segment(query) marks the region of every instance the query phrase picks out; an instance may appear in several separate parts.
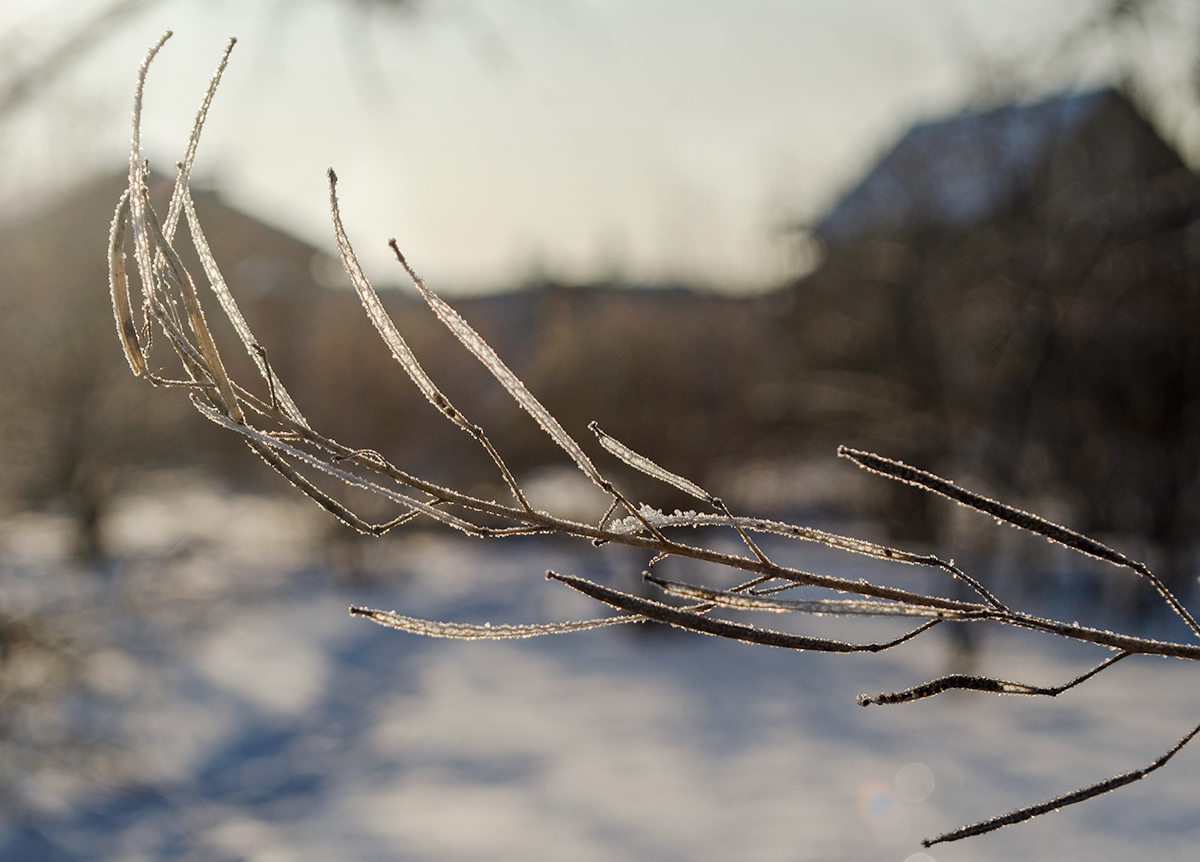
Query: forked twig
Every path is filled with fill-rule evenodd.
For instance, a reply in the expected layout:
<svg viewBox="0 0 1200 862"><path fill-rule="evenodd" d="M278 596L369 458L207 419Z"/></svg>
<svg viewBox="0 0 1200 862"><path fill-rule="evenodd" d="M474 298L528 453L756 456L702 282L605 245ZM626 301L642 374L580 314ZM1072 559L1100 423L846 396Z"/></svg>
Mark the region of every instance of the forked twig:
<svg viewBox="0 0 1200 862"><path fill-rule="evenodd" d="M701 500L714 511L664 513L626 497L463 317L429 288L391 239L389 246L434 315L464 345L589 480L609 494L613 503L595 526L532 508L523 489L483 430L454 407L420 364L364 273L341 220L334 171L329 170L330 212L339 253L368 317L398 363L437 411L480 443L498 469L517 504L500 503L430 481L394 465L373 449L344 445L311 428L271 366L237 306L200 225L189 188L190 172L203 125L234 43L231 39L201 102L164 222L161 226L148 197L146 164L140 152L140 122L146 73L170 32L150 49L139 69L135 91L128 188L118 201L110 229L108 254L114 322L132 372L156 385L186 388L201 415L238 435L274 470L341 521L364 533L378 535L417 518L427 518L472 536L492 537L552 533L600 544L617 543L647 553L650 565L673 555L724 566L747 575L732 591L644 575L646 581L696 604L675 607L574 576L550 572L547 576L624 613L596 619L532 625L498 625L421 620L390 611L353 607L350 613L396 629L435 637L505 639L567 633L633 622L654 621L713 636L790 649L838 653L887 651L946 621L962 626L987 621L1095 644L1118 652L1064 685L1047 687L956 673L896 692L859 697L860 705L908 703L952 689L1054 697L1089 680L1131 654L1200 659L1200 644L1167 642L1040 617L1012 609L952 562L800 525L734 515L719 498L591 425L600 446L627 466ZM1085 554L1129 569L1153 584L1165 601L1200 637L1200 624L1148 567L1080 533L968 490L928 472L870 453L843 447L838 452L868 470L916 486ZM765 535L818 543L835 550L883 561L938 569L969 585L980 599L972 601L782 566L768 556L754 537ZM714 616L714 610L912 618L921 624L891 641L856 643L767 629ZM209 286L265 382L266 395L256 394L228 376L202 310L195 282L172 245L180 217L185 218ZM924 846L978 835L1080 802L1138 780L1164 765L1200 731L1199 726L1153 763L1050 800L941 835ZM396 510L382 523L370 523L309 477L320 474L388 501ZM187 379L166 379L151 371L155 327L178 358ZM750 555L718 551L683 536L708 529L734 530ZM778 595L801 585L842 593L840 598L789 600ZM131 232L141 300L135 304L124 254ZM141 326L134 318L135 305L142 310Z"/></svg>
<svg viewBox="0 0 1200 862"><path fill-rule="evenodd" d="M336 193L337 175L331 167L327 173L330 191L330 205L336 239L344 264L370 320L391 351L394 357L430 402L449 419L476 439L496 464L510 489L525 510L531 510L529 503L506 465L492 445L481 427L471 422L453 406L424 370L386 312L377 294L365 275L343 227Z"/></svg>
<svg viewBox="0 0 1200 862"><path fill-rule="evenodd" d="M1122 652L1107 659L1085 673L1066 683L1055 687L1042 687L979 676L960 674L951 674L905 690L872 696L860 694L856 701L862 706L906 703L934 696L948 690L966 690L1004 694L1056 696L1086 681L1132 653Z"/></svg>
<svg viewBox="0 0 1200 862"><path fill-rule="evenodd" d="M941 619L930 620L898 638L884 643L856 644L762 629L752 626L709 617L691 610L676 608L657 602L612 589L580 577L547 572L548 578L562 582L584 594L631 613L684 629L744 642L790 649L840 653L859 652L880 652L899 645L939 623Z"/></svg>
<svg viewBox="0 0 1200 862"><path fill-rule="evenodd" d="M691 481L662 467L650 459L640 454L601 430L597 422L593 421L588 426L597 437L602 446L629 466L651 476L715 507L725 515L727 523L732 526L747 546L761 562L769 564L770 560L737 521L721 499L709 493ZM652 530L658 529L650 526L638 512L633 513Z"/></svg>
<svg viewBox="0 0 1200 862"><path fill-rule="evenodd" d="M1152 571L1143 563L1134 560L1095 540L1033 514L999 502L967 490L949 481L901 462L842 446L837 453L854 461L864 468L944 496L966 507L976 509L997 519L1042 536L1079 552L1131 569L1147 579L1176 613L1184 620L1196 635L1200 637L1200 624Z"/></svg>

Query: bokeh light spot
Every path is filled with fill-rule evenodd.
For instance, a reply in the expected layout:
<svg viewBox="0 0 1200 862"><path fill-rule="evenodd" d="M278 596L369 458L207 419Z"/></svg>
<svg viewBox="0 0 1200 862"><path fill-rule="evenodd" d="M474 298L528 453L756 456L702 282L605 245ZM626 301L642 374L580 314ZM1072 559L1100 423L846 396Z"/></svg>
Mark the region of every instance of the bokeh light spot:
<svg viewBox="0 0 1200 862"><path fill-rule="evenodd" d="M891 785L882 780L871 780L861 783L855 792L856 810L864 822L878 834L890 837L900 837L908 830L908 814L906 805Z"/></svg>
<svg viewBox="0 0 1200 862"><path fill-rule="evenodd" d="M900 769L895 780L895 786L898 793L907 802L920 802L927 798L935 788L935 778L932 770L926 765L919 763L910 763Z"/></svg>

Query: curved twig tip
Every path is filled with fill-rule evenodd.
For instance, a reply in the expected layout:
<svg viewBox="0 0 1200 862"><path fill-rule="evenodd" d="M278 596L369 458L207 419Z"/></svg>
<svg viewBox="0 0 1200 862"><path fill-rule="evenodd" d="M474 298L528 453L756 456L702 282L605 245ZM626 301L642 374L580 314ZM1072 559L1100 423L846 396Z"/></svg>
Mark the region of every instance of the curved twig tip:
<svg viewBox="0 0 1200 862"><path fill-rule="evenodd" d="M408 266L405 258L398 246L397 240L391 237L388 241L388 246L392 249L401 265Z"/></svg>

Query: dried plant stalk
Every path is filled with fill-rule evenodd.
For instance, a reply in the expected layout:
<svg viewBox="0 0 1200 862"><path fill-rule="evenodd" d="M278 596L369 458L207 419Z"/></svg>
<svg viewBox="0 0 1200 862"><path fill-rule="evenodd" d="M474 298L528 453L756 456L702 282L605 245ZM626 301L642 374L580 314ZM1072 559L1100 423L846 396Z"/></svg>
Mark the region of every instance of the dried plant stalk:
<svg viewBox="0 0 1200 862"><path fill-rule="evenodd" d="M541 625L485 625L419 620L395 612L355 607L350 612L390 627L431 636L476 639L522 638L651 620L710 635L781 648L833 652L880 652L897 646L948 620L960 625L988 621L1089 643L1117 651L1086 673L1063 685L1046 687L964 674L951 675L892 693L859 696L860 705L906 703L951 689L1053 697L1084 683L1126 657L1137 654L1200 660L1200 643L1167 642L1044 618L1010 608L952 562L798 525L734 515L702 487L643 456L591 425L601 447L621 462L713 506L714 513L664 513L627 499L474 329L426 285L391 239L395 255L432 311L592 482L612 497L612 507L595 527L534 509L484 432L453 406L429 376L388 315L358 261L340 218L334 171L329 171L331 217L341 257L369 318L399 364L426 397L448 420L469 433L491 457L517 504L500 503L431 482L397 467L374 451L347 447L311 428L275 374L241 314L203 235L188 188L188 178L204 122L233 44L231 40L201 104L162 228L150 204L140 146L140 119L146 72L169 32L147 54L136 79L128 188L117 204L110 235L110 286L117 331L132 371L156 384L187 387L200 414L236 433L275 470L342 521L364 533L377 535L422 516L478 537L552 532L600 544L612 542L647 551L650 565L670 556L715 563L747 574L747 579L731 591L644 576L647 582L695 604L679 608L566 574L548 573L548 577L624 612L616 616ZM844 448L838 453L866 469L939 495L1087 555L1127 568L1154 585L1168 606L1200 637L1200 624L1148 567L1082 534L970 491L925 471L870 453ZM787 567L769 560L751 536L765 534L819 543L841 552L935 569L970 586L979 598L970 601ZM921 624L893 641L861 644L769 630L712 616L714 610L913 618ZM195 284L172 245L180 214L185 216L208 283L268 386L265 398L229 378L199 303ZM925 846L981 834L1083 801L1138 780L1164 765L1200 731L1197 727L1147 767L936 837ZM321 473L390 501L398 509L392 520L372 525L316 486L305 473ZM166 381L151 372L152 335L156 326L180 360L188 379ZM749 556L716 551L683 538L689 530L732 528L751 552ZM128 231L132 233L144 322L136 323L124 257ZM802 584L858 597L791 601L774 596ZM612 520L618 506L629 514Z"/></svg>

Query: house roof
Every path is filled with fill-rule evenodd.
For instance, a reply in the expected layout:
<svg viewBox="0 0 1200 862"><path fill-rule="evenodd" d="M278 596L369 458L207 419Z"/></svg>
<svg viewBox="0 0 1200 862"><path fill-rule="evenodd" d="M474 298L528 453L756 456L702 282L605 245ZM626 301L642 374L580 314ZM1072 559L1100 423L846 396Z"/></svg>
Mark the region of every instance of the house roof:
<svg viewBox="0 0 1200 862"><path fill-rule="evenodd" d="M1056 145L1071 136L1113 100L1123 99L1112 89L1060 96L1031 105L1011 105L914 126L860 183L833 208L817 227L816 234L826 242L845 243L869 236L922 227L967 229L996 215L1027 187Z"/></svg>

